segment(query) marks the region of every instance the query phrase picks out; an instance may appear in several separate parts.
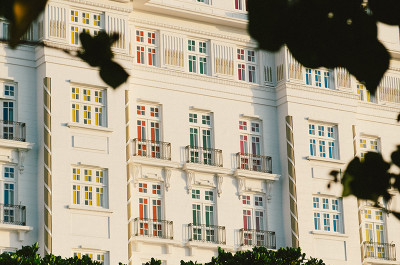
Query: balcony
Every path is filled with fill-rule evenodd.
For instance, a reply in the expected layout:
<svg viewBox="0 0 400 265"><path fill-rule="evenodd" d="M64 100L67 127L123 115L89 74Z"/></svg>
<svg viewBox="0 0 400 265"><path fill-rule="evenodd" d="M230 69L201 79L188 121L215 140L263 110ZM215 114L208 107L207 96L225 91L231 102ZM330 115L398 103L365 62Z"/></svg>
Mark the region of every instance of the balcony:
<svg viewBox="0 0 400 265"><path fill-rule="evenodd" d="M240 229L240 242L241 246L261 246L265 247L269 249L276 249L276 239L275 232L271 231L267 231L250 229Z"/></svg>
<svg viewBox="0 0 400 265"><path fill-rule="evenodd" d="M253 154L244 154L240 152L236 154L237 164L237 168L239 169L268 173L272 173L272 158L268 156L257 155Z"/></svg>
<svg viewBox="0 0 400 265"><path fill-rule="evenodd" d="M166 160L171 160L171 144L166 142L147 140L136 138L132 140L132 155L135 156L139 156L159 159Z"/></svg>
<svg viewBox="0 0 400 265"><path fill-rule="evenodd" d="M25 123L17 122L12 121L0 120L0 139L4 139L18 141L25 142L26 140L26 127Z"/></svg>
<svg viewBox="0 0 400 265"><path fill-rule="evenodd" d="M0 204L0 223L4 224L8 224L25 226L26 224L26 207L21 205L4 204Z"/></svg>
<svg viewBox="0 0 400 265"><path fill-rule="evenodd" d="M190 146L186 146L185 148L185 152L186 162L189 163L193 163L222 167L223 163L222 150L216 149Z"/></svg>
<svg viewBox="0 0 400 265"><path fill-rule="evenodd" d="M159 238L166 239L173 239L173 223L172 221L162 220L156 220L145 218L135 218L134 221L134 236L139 236Z"/></svg>
<svg viewBox="0 0 400 265"><path fill-rule="evenodd" d="M226 233L225 228L224 226L206 225L202 225L190 223L188 226L188 229L189 241L208 242L218 244L226 244Z"/></svg>
<svg viewBox="0 0 400 265"><path fill-rule="evenodd" d="M362 245L364 259L368 258L384 260L393 261L397 260L396 259L396 251L395 244L389 243L366 242L365 243L365 240Z"/></svg>

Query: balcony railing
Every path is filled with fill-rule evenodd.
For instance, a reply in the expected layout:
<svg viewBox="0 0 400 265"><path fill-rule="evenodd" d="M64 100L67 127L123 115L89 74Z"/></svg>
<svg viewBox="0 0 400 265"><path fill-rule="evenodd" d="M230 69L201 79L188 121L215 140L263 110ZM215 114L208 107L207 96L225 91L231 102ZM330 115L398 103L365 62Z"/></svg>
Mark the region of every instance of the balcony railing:
<svg viewBox="0 0 400 265"><path fill-rule="evenodd" d="M26 207L21 205L4 204L0 204L0 223L6 224L21 225L26 225Z"/></svg>
<svg viewBox="0 0 400 265"><path fill-rule="evenodd" d="M171 144L166 142L147 140L145 140L136 138L132 140L132 152L133 156L138 156L149 157L166 160L171 160Z"/></svg>
<svg viewBox="0 0 400 265"><path fill-rule="evenodd" d="M137 236L153 237L167 239L173 239L173 223L172 221L162 220L156 220L144 218L135 218L134 221L134 235Z"/></svg>
<svg viewBox="0 0 400 265"><path fill-rule="evenodd" d="M5 139L19 141L25 142L26 140L26 127L25 123L17 122L12 121L0 120L0 137L1 139Z"/></svg>
<svg viewBox="0 0 400 265"><path fill-rule="evenodd" d="M189 163L195 163L209 165L220 167L224 166L223 165L222 150L216 149L199 147L195 146L186 146L185 148L186 162Z"/></svg>
<svg viewBox="0 0 400 265"><path fill-rule="evenodd" d="M389 243L366 242L365 242L364 240L363 245L363 253L364 259L367 258L371 258L378 259L395 261L396 259L396 251L395 244Z"/></svg>
<svg viewBox="0 0 400 265"><path fill-rule="evenodd" d="M256 230L250 229L240 229L240 236L241 242L240 242L242 246L261 246L265 247L269 249L276 249L276 239L275 232L271 231Z"/></svg>
<svg viewBox="0 0 400 265"><path fill-rule="evenodd" d="M189 231L188 232L189 237L189 241L193 241L208 242L219 244L226 244L226 233L225 228L224 226L206 225L202 225L190 223L188 226Z"/></svg>
<svg viewBox="0 0 400 265"><path fill-rule="evenodd" d="M242 169L246 170L255 171L259 172L272 173L272 158L268 156L257 155L253 154L244 154L240 152L236 154L238 169Z"/></svg>

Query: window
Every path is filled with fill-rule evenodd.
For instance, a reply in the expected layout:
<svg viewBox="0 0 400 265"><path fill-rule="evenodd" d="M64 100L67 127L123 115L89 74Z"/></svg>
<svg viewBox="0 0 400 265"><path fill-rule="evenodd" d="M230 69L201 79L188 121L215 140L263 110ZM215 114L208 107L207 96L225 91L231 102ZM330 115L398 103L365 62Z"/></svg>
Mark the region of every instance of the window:
<svg viewBox="0 0 400 265"><path fill-rule="evenodd" d="M157 59L158 48L157 44L158 42L156 37L157 35L155 31L140 30L136 30L136 62L140 64L150 65L151 66L155 66L158 64Z"/></svg>
<svg viewBox="0 0 400 265"><path fill-rule="evenodd" d="M262 141L261 122L257 120L239 120L240 144L240 151L241 155L240 162L240 169L251 169L257 171L261 171L261 156L260 158L261 153Z"/></svg>
<svg viewBox="0 0 400 265"><path fill-rule="evenodd" d="M335 125L324 124L314 123L309 123L308 126L309 142L310 152L310 156L334 159L338 159L337 134L337 126Z"/></svg>
<svg viewBox="0 0 400 265"><path fill-rule="evenodd" d="M306 68L306 85L314 86L318 87L329 88L329 89L333 88L333 86L331 80L331 75L330 71L326 71L318 69L314 69Z"/></svg>
<svg viewBox="0 0 400 265"><path fill-rule="evenodd" d="M212 130L213 126L212 115L211 113L200 113L191 112L189 115L189 119L190 149L190 162L196 163L200 163L200 159L202 159L202 163L207 164L212 164L213 154L212 150L213 146L213 135Z"/></svg>
<svg viewBox="0 0 400 265"><path fill-rule="evenodd" d="M96 261L101 263L102 264L108 264L107 254L108 254L107 252L99 251L87 251L77 250L73 252L73 257L78 257L80 260L84 255L89 256L92 261Z"/></svg>
<svg viewBox="0 0 400 265"><path fill-rule="evenodd" d="M105 111L106 103L106 90L102 90L74 86L71 87L72 103L71 102L72 110L72 122L84 124L97 126L101 126L105 127L106 121Z"/></svg>
<svg viewBox="0 0 400 265"><path fill-rule="evenodd" d="M70 10L70 26L71 44L76 45L80 44L79 39L79 34L83 31L88 33L92 35L97 35L99 31L104 30L104 18L102 14L91 12L74 10Z"/></svg>
<svg viewBox="0 0 400 265"><path fill-rule="evenodd" d="M188 71L192 73L196 73L206 75L208 75L209 61L209 57L208 59L209 50L208 43L209 42L190 39L188 41Z"/></svg>
<svg viewBox="0 0 400 265"><path fill-rule="evenodd" d="M161 109L159 105L155 105L137 104L137 136L138 140L137 147L137 155L142 156L150 156L156 158L161 158L161 142L161 112L160 114Z"/></svg>
<svg viewBox="0 0 400 265"><path fill-rule="evenodd" d="M2 188L3 194L0 198L0 204L4 204L3 209L1 214L0 212L0 221L4 223L9 223L13 224L17 220L17 216L16 210L13 206L17 203L17 189L16 172L15 167L7 165L2 166L2 173L0 177L0 183L2 186L0 189Z"/></svg>
<svg viewBox="0 0 400 265"><path fill-rule="evenodd" d="M367 242L366 247L366 257L386 258L385 255L388 255L388 250L384 249L390 247L383 244L387 243L386 234L386 214L380 209L372 207L366 206L368 207L363 207L360 211L362 222L361 226L363 234L362 236L364 242Z"/></svg>
<svg viewBox="0 0 400 265"><path fill-rule="evenodd" d="M242 81L246 81L251 83L255 83L257 82L256 65L257 61L256 60L256 52L255 50L239 48L237 50L237 70L238 68L237 76L238 80Z"/></svg>
<svg viewBox="0 0 400 265"><path fill-rule="evenodd" d="M371 102L376 103L376 99L375 96L371 95L370 93L363 84L358 83L357 86L357 92L358 98L360 101Z"/></svg>
<svg viewBox="0 0 400 265"><path fill-rule="evenodd" d="M234 0L235 2L235 9L237 10L244 11L248 11L247 6L247 0Z"/></svg>
<svg viewBox="0 0 400 265"><path fill-rule="evenodd" d="M197 2L207 4L207 5L210 4L209 0L197 0Z"/></svg>
<svg viewBox="0 0 400 265"><path fill-rule="evenodd" d="M0 111L2 116L3 121L0 127L0 138L14 140L18 139L22 136L20 131L18 129L17 125L13 124L14 121L17 121L16 112L17 107L16 102L17 91L16 90L16 85L11 83L0 83L2 87L3 96L4 98L0 100L1 107Z"/></svg>
<svg viewBox="0 0 400 265"><path fill-rule="evenodd" d="M6 40L10 38L10 34L9 27L10 24L4 21L0 20L0 36L1 38Z"/></svg>
<svg viewBox="0 0 400 265"><path fill-rule="evenodd" d="M244 245L251 245L264 246L266 237L265 233L257 233L258 232L262 232L266 229L265 224L265 213L264 196L260 194L255 195L242 195L243 213L243 229L244 227L243 241ZM255 229L256 233L254 233Z"/></svg>
<svg viewBox="0 0 400 265"><path fill-rule="evenodd" d="M75 205L84 205L88 206L108 208L107 201L107 170L99 168L72 167L72 203Z"/></svg>
<svg viewBox="0 0 400 265"><path fill-rule="evenodd" d="M193 237L194 240L203 240L207 241L212 242L216 241L216 236L214 227L216 220L215 195L216 195L213 189L195 188L192 191L192 209ZM202 233L202 229L201 225L205 225L205 232ZM206 238L201 238L204 236Z"/></svg>
<svg viewBox="0 0 400 265"><path fill-rule="evenodd" d="M379 139L374 137L370 137L362 136L359 141L360 141L360 155L361 161L363 161L366 153L369 152L379 152L380 150Z"/></svg>
<svg viewBox="0 0 400 265"><path fill-rule="evenodd" d="M319 231L331 232L338 233L343 233L342 216L342 210L341 199L335 197L313 196L313 206L314 230Z"/></svg>
<svg viewBox="0 0 400 265"><path fill-rule="evenodd" d="M139 225L138 229L140 235L145 235L149 236L162 237L163 233L163 229L162 218L163 214L162 197L162 187L161 183L153 182L139 182L138 188L139 196L138 202L139 206Z"/></svg>

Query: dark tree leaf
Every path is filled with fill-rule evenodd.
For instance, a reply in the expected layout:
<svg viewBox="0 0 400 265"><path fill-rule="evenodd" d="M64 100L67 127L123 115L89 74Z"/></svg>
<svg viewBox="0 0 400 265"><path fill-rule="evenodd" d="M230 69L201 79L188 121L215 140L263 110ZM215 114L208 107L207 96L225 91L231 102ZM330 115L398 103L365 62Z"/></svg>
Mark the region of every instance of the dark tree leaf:
<svg viewBox="0 0 400 265"><path fill-rule="evenodd" d="M389 64L389 54L384 47L377 39L376 17L367 14L362 6L362 0L298 0L294 1L282 0L248 0L249 12L249 32L252 37L257 40L260 48L272 51L278 50L285 43L293 55L305 67L313 68L324 67L329 68L344 67L360 81L364 83L369 91L374 94L379 83Z"/></svg>
<svg viewBox="0 0 400 265"><path fill-rule="evenodd" d="M391 213L397 218L400 220L400 212L396 212L392 211Z"/></svg>
<svg viewBox="0 0 400 265"><path fill-rule="evenodd" d="M380 197L382 197L386 200L390 200L391 196L388 192L388 190L391 186L392 175L388 171L390 167L390 164L384 161L380 153L368 152L365 156L364 161L361 162L359 158L355 157L349 164L346 169L342 179L343 189L343 196L353 195L361 199L371 200L377 203Z"/></svg>
<svg viewBox="0 0 400 265"><path fill-rule="evenodd" d="M400 167L400 146L397 146L397 150L392 153L391 156L392 161L396 166Z"/></svg>
<svg viewBox="0 0 400 265"><path fill-rule="evenodd" d="M373 16L380 21L387 24L396 25L400 25L400 1L398 0L369 0L368 2L368 6L372 12Z"/></svg>
<svg viewBox="0 0 400 265"><path fill-rule="evenodd" d="M101 66L100 73L100 75L104 82L111 86L111 87L115 88L117 87L126 81L129 76L129 74L118 64L112 61L109 61Z"/></svg>
<svg viewBox="0 0 400 265"><path fill-rule="evenodd" d="M20 39L30 26L31 24L43 10L48 0L15 0L9 2L14 2L12 10L10 14L5 13L5 17L11 22L11 33L9 45L14 49L18 43ZM6 2L4 0L1 3Z"/></svg>
<svg viewBox="0 0 400 265"><path fill-rule="evenodd" d="M104 64L109 62L113 57L113 52L112 54L111 46L114 41L114 39L110 37L106 32L101 31L98 35L93 37L89 34L85 32L80 33L79 37L82 45L82 51L78 51L78 56L92 66L100 66Z"/></svg>
<svg viewBox="0 0 400 265"><path fill-rule="evenodd" d="M397 122L400 122L400 113L397 118Z"/></svg>

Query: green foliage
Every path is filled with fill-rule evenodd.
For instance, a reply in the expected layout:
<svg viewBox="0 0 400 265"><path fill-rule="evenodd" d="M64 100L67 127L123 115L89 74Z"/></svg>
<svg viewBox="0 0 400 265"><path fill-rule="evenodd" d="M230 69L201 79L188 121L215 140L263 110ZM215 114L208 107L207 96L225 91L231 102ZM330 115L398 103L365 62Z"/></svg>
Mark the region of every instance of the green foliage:
<svg viewBox="0 0 400 265"><path fill-rule="evenodd" d="M218 257L213 257L211 262L204 264L207 265L324 265L325 263L321 260L313 258L306 259L304 253L301 253L301 248L282 248L276 251L267 249L263 247L255 247L250 251L239 251L234 254L230 252L226 252L220 248L218 250ZM186 262L181 261L180 265L193 265L198 264L191 261Z"/></svg>
<svg viewBox="0 0 400 265"><path fill-rule="evenodd" d="M35 245L29 246L23 246L22 249L16 251L16 253L2 253L0 256L0 265L98 265L102 264L96 261L92 261L89 256L83 256L80 260L78 257L70 258L64 258L50 254L47 255L42 258L40 256L37 252L39 248L38 243L33 244ZM159 265L157 262L150 265Z"/></svg>
<svg viewBox="0 0 400 265"><path fill-rule="evenodd" d="M161 261L159 260L157 260L153 258L150 258L152 259L148 262L144 264L147 265L161 265Z"/></svg>
<svg viewBox="0 0 400 265"><path fill-rule="evenodd" d="M361 82L365 83L368 90L374 95L379 82L389 65L389 54L377 38L377 21L394 25L400 25L400 0L369 0L366 7L363 0L298 0L294 1L288 0L248 0L249 14L249 24L248 29L251 36L257 40L260 48L271 51L276 51L285 43L293 55L304 66L312 68L325 67L329 68L344 67Z"/></svg>
<svg viewBox="0 0 400 265"><path fill-rule="evenodd" d="M388 191L397 189L400 192L400 175L388 172L392 165L400 167L400 146L398 146L396 151L394 151L391 155L392 162L386 162L383 158L381 154L373 152L366 153L363 162L356 156L348 165L341 181L343 185L343 190L342 195L345 196L353 195L358 198L373 201L376 207L382 207L378 204L382 198L387 202L391 200L392 194ZM334 171L330 174L334 176L336 180L339 172ZM398 218L400 219L400 213L395 212L391 212Z"/></svg>

